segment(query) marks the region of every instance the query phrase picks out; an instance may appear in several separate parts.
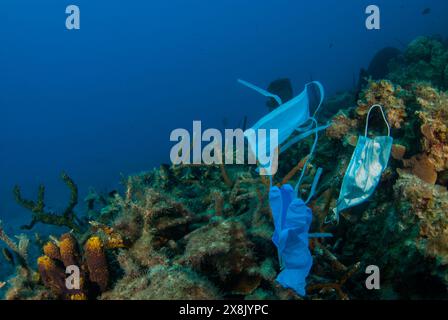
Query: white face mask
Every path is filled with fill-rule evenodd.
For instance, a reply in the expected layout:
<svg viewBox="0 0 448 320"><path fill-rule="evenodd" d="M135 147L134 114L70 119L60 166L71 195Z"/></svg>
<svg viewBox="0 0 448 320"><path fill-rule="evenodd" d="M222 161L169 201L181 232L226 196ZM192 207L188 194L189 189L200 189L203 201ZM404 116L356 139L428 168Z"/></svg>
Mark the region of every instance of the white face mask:
<svg viewBox="0 0 448 320"><path fill-rule="evenodd" d="M393 139L390 135L390 127L382 108L380 105L373 105L370 109L367 116L365 132L365 136L359 136L357 145L345 174L342 185L336 208L334 208L331 216L327 217L326 222L338 222L340 212L346 209L360 204L367 200L372 195L380 180L383 172L386 169L392 148ZM371 138L367 137L370 112L376 107L380 109L388 130L388 135Z"/></svg>

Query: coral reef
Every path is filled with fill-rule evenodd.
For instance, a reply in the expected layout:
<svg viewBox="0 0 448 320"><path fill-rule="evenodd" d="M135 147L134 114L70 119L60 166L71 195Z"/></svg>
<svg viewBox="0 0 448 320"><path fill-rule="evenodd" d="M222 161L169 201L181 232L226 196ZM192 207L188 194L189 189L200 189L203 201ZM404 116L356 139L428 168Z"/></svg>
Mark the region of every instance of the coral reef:
<svg viewBox="0 0 448 320"><path fill-rule="evenodd" d="M321 137L310 166L303 168L314 138L308 138L281 155L278 172L273 179L274 185L295 182L301 170L308 170L299 193L308 194L316 168L322 167L324 172L314 198L310 204L314 217L310 232L332 232L333 238L312 239L309 246L315 262L308 278L307 297L301 297L277 284L275 278L280 269L276 249L272 242L273 224L268 201L269 181L256 173L255 166L241 165L162 165L157 169L128 177L123 181L124 193L113 191L107 196L100 196L92 190L86 199L89 224L84 228L73 212L77 199L76 187L68 177L64 179L72 190L70 205L62 217L44 211L44 190L41 186L37 202L24 200L16 188L17 201L33 212L31 227L38 222L68 227L75 231L45 242L39 238L39 246L43 249L35 272L29 263L18 266L16 277L0 285L7 287L7 299L317 299L391 299L448 298L448 137L448 97L446 87L447 48L434 38L419 38L410 44L407 50L389 66L390 73L383 79L369 79L361 89L357 104L352 93L341 93L326 103L332 108L332 124ZM370 106L377 103L383 105L390 123L394 144L389 164L375 193L366 203L342 212L339 225L324 224L324 220L336 203L341 182L359 136L364 133L366 115ZM80 265L82 284L78 291L68 290L63 284L64 268L69 265ZM381 290L366 290L364 269L370 265L377 265L381 271ZM386 131L381 115L376 112L370 118L369 135L384 135ZM12 251L25 261L29 259L21 247L26 247L26 239L22 245L14 243L0 228L0 237Z"/></svg>
<svg viewBox="0 0 448 320"><path fill-rule="evenodd" d="M8 236L4 230L0 221L0 238L15 255L11 257L11 261L14 265L17 260L16 273L15 277L5 282L0 281L1 284L0 289L8 288L4 298L11 300L22 299L26 299L35 297L37 299L44 299L49 296L37 282L37 274L30 266L28 260L28 253L30 241L24 234L17 237L19 241L18 244Z"/></svg>
<svg viewBox="0 0 448 320"><path fill-rule="evenodd" d="M351 119L341 111L338 114L333 117L331 125L326 131L326 135L331 138L334 139L339 140L346 136L348 132L357 126L357 121L352 119Z"/></svg>
<svg viewBox="0 0 448 320"><path fill-rule="evenodd" d="M422 136L421 141L421 146L423 153L427 156L429 161L434 165L436 172L444 171L448 169L448 97L447 93L439 91L427 85L420 84L415 86L415 93L416 99L421 108L417 113L421 121L421 125L420 128Z"/></svg>
<svg viewBox="0 0 448 320"><path fill-rule="evenodd" d="M372 81L372 80L368 82L366 89L361 92L360 98L356 112L360 119L365 119L368 111L371 106L375 104L379 104L383 106L387 115L388 120L392 128L400 128L407 115L404 101L402 97L404 93L403 89L399 86L395 85L391 82L387 80Z"/></svg>
<svg viewBox="0 0 448 320"><path fill-rule="evenodd" d="M421 81L429 81L433 85L440 88L446 88L448 85L448 79L446 71L448 64L448 51L441 41L435 38L421 36L417 38L409 44L402 57L398 58L392 64L391 73L386 77L394 82L404 86Z"/></svg>
<svg viewBox="0 0 448 320"><path fill-rule="evenodd" d="M401 214L401 227L418 230L418 237L415 238L415 242L409 245L415 245L416 250L420 251L424 255L435 259L435 262L441 266L448 266L448 190L443 187L421 182L416 176L409 174L402 174L395 185L394 192L405 199L397 204ZM445 271L437 274L441 281L448 285L448 272L445 267Z"/></svg>

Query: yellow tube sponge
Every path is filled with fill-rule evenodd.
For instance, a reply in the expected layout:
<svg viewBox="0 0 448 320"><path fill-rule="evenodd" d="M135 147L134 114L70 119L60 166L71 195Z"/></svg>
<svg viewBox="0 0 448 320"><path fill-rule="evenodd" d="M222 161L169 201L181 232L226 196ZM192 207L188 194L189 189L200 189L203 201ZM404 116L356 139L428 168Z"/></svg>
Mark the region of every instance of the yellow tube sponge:
<svg viewBox="0 0 448 320"><path fill-rule="evenodd" d="M89 271L89 275L90 280L93 284L97 285L101 292L104 292L107 288L109 280L109 274L106 257L103 244L100 238L96 236L92 236L92 237L88 239L84 247L85 254L84 254L86 263Z"/></svg>

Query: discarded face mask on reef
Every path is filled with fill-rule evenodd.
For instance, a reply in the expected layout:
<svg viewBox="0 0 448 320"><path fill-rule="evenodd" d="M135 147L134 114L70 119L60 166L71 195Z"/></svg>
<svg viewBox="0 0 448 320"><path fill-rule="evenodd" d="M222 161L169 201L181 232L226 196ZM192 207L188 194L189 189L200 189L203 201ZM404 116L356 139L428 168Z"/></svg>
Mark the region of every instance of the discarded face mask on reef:
<svg viewBox="0 0 448 320"><path fill-rule="evenodd" d="M326 219L327 223L333 222L338 223L340 212L346 209L360 204L367 200L372 195L380 180L383 172L386 169L392 148L393 139L390 135L390 127L381 105L373 105L368 111L364 136L359 136L357 145L345 174L337 204L332 213ZM367 136L368 132L369 118L371 111L376 107L378 107L387 126L388 132L388 136L379 136L372 139Z"/></svg>
<svg viewBox="0 0 448 320"><path fill-rule="evenodd" d="M318 126L315 117L324 99L324 90L322 84L316 81L308 83L302 93L285 103L283 103L280 97L243 80L238 80L238 82L258 92L267 97L273 98L280 106L272 111L262 118L251 128L245 131L245 136L248 141L249 147L253 155L258 155L262 149L262 154L269 154L272 160L267 163L276 165L278 163L272 158L285 151L292 145L316 132L326 129L329 125ZM313 115L310 114L310 105L308 93L308 88L311 84L317 86L320 92L320 101ZM257 139L254 133L260 130L264 130L268 131L273 129L278 130L277 141L272 141L268 137L265 139ZM260 172L264 175L270 175L275 174L277 167L271 166L260 166ZM286 141L296 130L299 134L286 143Z"/></svg>

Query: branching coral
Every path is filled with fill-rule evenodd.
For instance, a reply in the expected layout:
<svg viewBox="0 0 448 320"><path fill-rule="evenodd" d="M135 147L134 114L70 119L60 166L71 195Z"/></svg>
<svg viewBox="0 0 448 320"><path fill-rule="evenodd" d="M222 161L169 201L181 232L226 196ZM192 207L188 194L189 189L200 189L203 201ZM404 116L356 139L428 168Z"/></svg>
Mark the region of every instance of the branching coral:
<svg viewBox="0 0 448 320"><path fill-rule="evenodd" d="M357 263L350 268L348 270L342 277L339 281L331 283L327 283L321 284L310 285L307 290L310 294L311 293L317 290L320 290L324 292L326 291L333 290L337 293L339 299L344 300L349 300L349 296L343 291L343 287L348 280L358 271L360 267L360 263Z"/></svg>
<svg viewBox="0 0 448 320"><path fill-rule="evenodd" d="M280 186L287 183L302 170L305 164L309 157L310 156L305 156L307 157L302 158L292 170L291 168L291 171L287 173L278 186ZM309 168L305 168L306 171Z"/></svg>
<svg viewBox="0 0 448 320"><path fill-rule="evenodd" d="M32 212L32 219L29 225L22 226L22 229L30 230L39 222L46 224L58 226L64 226L79 232L81 228L76 218L76 214L74 213L74 209L78 201L78 188L72 179L66 174L62 172L61 178L69 188L71 192L69 203L63 213L60 215L45 211L45 202L44 204L45 188L43 185L39 186L38 193L38 197L36 202L22 198L20 187L16 186L14 189L14 193L15 199L18 204Z"/></svg>

